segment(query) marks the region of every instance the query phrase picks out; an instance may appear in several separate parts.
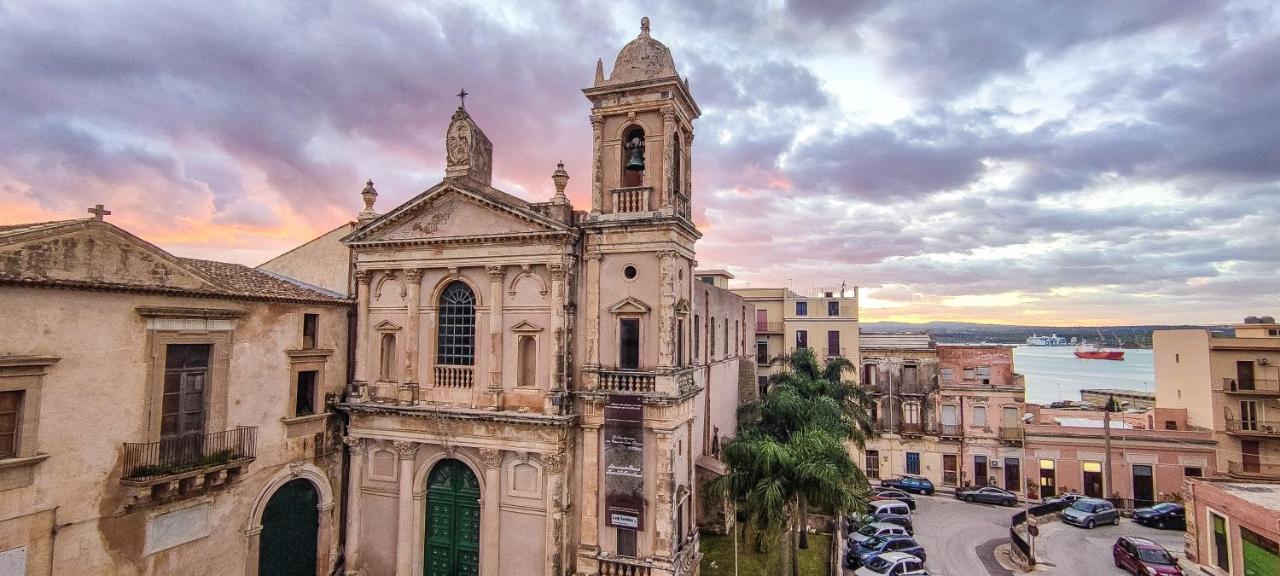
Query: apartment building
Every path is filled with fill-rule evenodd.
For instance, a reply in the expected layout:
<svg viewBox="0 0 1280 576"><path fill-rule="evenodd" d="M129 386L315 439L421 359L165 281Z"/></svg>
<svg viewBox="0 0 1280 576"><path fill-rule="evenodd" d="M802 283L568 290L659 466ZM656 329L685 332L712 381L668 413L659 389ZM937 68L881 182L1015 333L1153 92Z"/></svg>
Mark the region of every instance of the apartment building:
<svg viewBox="0 0 1280 576"><path fill-rule="evenodd" d="M859 365L858 287L818 288L798 292L788 288L741 288L731 290L755 308L755 337L758 386L763 390L769 377L777 368L771 361L777 357L799 348L812 348L820 360L833 357L844 357ZM696 273L701 281L724 287L732 276L723 271L701 271Z"/></svg>

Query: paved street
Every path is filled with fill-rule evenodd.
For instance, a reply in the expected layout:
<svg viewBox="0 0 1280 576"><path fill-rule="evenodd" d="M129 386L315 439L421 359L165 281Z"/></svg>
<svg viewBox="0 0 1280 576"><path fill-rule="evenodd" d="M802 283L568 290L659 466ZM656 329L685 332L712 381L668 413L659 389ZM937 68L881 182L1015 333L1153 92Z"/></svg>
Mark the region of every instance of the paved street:
<svg viewBox="0 0 1280 576"><path fill-rule="evenodd" d="M1085 574L1100 576L1121 575L1127 573L1115 567L1112 558L1111 548L1117 538L1123 535L1141 536L1157 542L1176 556L1181 557L1184 551L1183 532L1175 530L1163 531L1145 527L1123 518L1119 526L1102 526L1089 530L1079 528L1059 522L1050 522L1041 525L1041 535L1036 543L1038 559L1041 565L1039 572L1062 574Z"/></svg>
<svg viewBox="0 0 1280 576"><path fill-rule="evenodd" d="M961 502L948 495L936 495L931 497L917 496L918 507L913 518L917 539L925 548L928 554L926 566L932 576L1010 576L1011 572L1003 568L995 561L994 548L1008 541L1008 524L1010 516L1026 506L1010 508ZM1121 534L1142 536L1157 542L1176 555L1181 557L1183 549L1183 533L1179 531L1161 531L1141 526L1123 518L1119 526L1104 526L1086 530L1055 521L1042 524L1040 537L1037 542L1037 555L1041 565L1037 573L1106 576L1126 574L1113 566L1110 547ZM852 576L853 570L846 570L845 575Z"/></svg>
<svg viewBox="0 0 1280 576"><path fill-rule="evenodd" d="M1008 541L1008 519L1020 508L966 503L956 500L950 495L939 494L934 496L916 496L918 507L913 517L917 540L925 547L927 554L926 566L930 574L936 576L1007 576L1011 573L995 563L994 552L995 546ZM852 576L853 570L846 570L845 574Z"/></svg>

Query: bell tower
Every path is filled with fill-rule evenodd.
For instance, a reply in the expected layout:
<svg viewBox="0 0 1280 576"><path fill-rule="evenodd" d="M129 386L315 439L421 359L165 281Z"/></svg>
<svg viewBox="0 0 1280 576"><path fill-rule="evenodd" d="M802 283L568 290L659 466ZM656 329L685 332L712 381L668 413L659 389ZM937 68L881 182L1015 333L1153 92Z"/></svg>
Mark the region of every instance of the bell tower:
<svg viewBox="0 0 1280 576"><path fill-rule="evenodd" d="M692 122L701 114L690 93L687 82L678 76L670 49L650 36L648 17L641 21L641 33L621 50L608 77L604 76L603 63L598 60L594 84L583 92L592 103L591 121L593 133L592 202L591 215L599 219L609 219L614 216L653 212L690 220L690 149L693 138Z"/></svg>
<svg viewBox="0 0 1280 576"><path fill-rule="evenodd" d="M678 74L669 48L651 37L648 17L643 19L639 36L624 46L606 78L603 62L597 62L594 84L583 91L592 104L593 157L591 211L580 216L585 268L580 288L576 357L581 358L574 386L578 413L582 415L583 470L577 571L590 574L629 569L627 562L640 561L656 576L685 574L689 557L686 503L691 486L690 445L695 401L702 381L692 364L694 245L701 235L691 221L690 150L694 120L701 114L685 81Z"/></svg>

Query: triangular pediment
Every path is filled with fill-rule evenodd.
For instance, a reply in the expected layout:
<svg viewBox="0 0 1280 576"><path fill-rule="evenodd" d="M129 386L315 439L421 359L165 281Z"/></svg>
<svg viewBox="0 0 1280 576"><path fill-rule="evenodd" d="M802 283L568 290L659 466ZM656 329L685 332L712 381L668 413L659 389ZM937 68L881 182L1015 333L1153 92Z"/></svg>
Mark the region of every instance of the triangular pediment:
<svg viewBox="0 0 1280 576"><path fill-rule="evenodd" d="M491 239L506 237L515 238L542 233L567 231L565 226L531 210L523 201L492 189L485 189L479 184L463 179L446 181L364 226L343 240L349 244L358 244L367 242L426 241L456 241L470 238ZM468 184L473 184L477 190L469 189Z"/></svg>
<svg viewBox="0 0 1280 576"><path fill-rule="evenodd" d="M0 244L0 275L6 279L102 286L194 290L214 290L218 288L211 280L180 259L149 243L107 222L85 219L26 233L6 236Z"/></svg>
<svg viewBox="0 0 1280 576"><path fill-rule="evenodd" d="M641 301L633 297L627 297L620 301L609 307L610 312L616 314L640 314L647 313L651 308Z"/></svg>
<svg viewBox="0 0 1280 576"><path fill-rule="evenodd" d="M511 328L511 332L519 332L528 333L539 332L543 330L542 327L527 320L523 320Z"/></svg>
<svg viewBox="0 0 1280 576"><path fill-rule="evenodd" d="M401 326L389 320L384 320L375 326L375 331L397 331L401 329Z"/></svg>

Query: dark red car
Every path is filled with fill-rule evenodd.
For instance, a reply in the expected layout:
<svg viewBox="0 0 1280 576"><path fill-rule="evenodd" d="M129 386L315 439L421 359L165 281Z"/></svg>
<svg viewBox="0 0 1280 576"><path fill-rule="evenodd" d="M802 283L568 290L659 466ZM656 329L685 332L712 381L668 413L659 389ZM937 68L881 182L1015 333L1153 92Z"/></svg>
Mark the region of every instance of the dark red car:
<svg viewBox="0 0 1280 576"><path fill-rule="evenodd" d="M1158 544L1148 539L1134 536L1123 536L1118 538L1113 547L1113 556L1116 567L1123 569L1135 575L1144 576L1162 575L1169 576L1184 576L1183 571L1178 567L1177 560L1166 550Z"/></svg>

